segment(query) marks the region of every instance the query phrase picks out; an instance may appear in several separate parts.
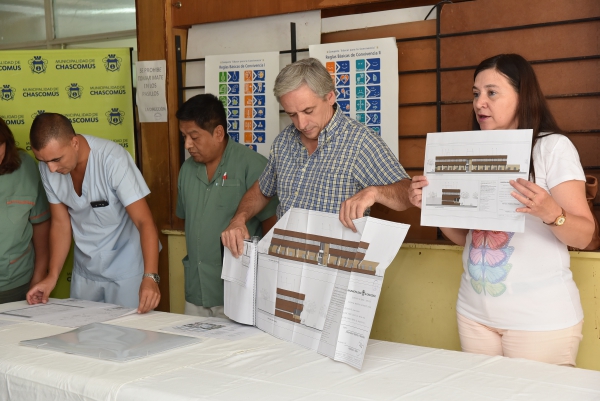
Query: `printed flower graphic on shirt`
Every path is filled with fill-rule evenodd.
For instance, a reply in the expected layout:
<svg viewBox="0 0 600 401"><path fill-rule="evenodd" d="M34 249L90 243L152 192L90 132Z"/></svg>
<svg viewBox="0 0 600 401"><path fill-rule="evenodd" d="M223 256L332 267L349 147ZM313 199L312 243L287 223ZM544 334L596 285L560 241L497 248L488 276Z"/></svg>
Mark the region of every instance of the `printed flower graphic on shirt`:
<svg viewBox="0 0 600 401"><path fill-rule="evenodd" d="M472 240L469 250L468 270L471 277L471 284L474 290L479 294L490 295L496 297L501 295L506 291L506 286L503 282L507 277L512 265L507 263L514 251L514 247L508 245L514 233L510 232L477 230L473 230L472 235Z"/></svg>

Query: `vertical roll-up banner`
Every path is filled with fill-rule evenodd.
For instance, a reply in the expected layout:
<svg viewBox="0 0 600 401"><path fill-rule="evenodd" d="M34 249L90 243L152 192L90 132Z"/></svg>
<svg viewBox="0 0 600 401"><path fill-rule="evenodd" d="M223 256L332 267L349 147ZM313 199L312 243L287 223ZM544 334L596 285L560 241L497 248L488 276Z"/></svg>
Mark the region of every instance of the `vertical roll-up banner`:
<svg viewBox="0 0 600 401"><path fill-rule="evenodd" d="M88 134L111 140L122 146L135 158L133 99L132 94L131 53L129 48L109 49L30 50L8 51L0 51L0 116L9 126L15 137L18 147L25 149L33 156L29 142L29 129L34 118L39 114L46 112L53 112L65 115L71 122L76 132L80 134ZM69 296L72 265L72 250L52 295L61 299Z"/></svg>

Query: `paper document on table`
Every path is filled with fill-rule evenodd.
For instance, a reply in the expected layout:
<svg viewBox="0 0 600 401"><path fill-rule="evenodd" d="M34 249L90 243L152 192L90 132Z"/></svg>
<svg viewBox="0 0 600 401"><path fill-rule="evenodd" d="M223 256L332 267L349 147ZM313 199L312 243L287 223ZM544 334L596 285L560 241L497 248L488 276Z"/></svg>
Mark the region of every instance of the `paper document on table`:
<svg viewBox="0 0 600 401"><path fill-rule="evenodd" d="M261 333L261 331L254 327L237 323L227 319L211 317L203 319L194 318L178 324L174 326L169 326L159 329L163 331L183 335L195 337L205 337L229 340L241 340Z"/></svg>
<svg viewBox="0 0 600 401"><path fill-rule="evenodd" d="M69 298L64 300L54 299L49 299L48 303L23 306L18 306L13 309L5 311L0 313L0 317L15 318L21 320L26 320L66 327L78 327L92 323L107 321L130 314L135 313L137 309L117 305Z"/></svg>
<svg viewBox="0 0 600 401"><path fill-rule="evenodd" d="M366 217L354 221L357 232L353 232L341 224L338 215L292 208L279 220L275 226L258 244L255 319L258 328L277 337L314 350L335 360L344 362L356 368L361 368L386 268L395 257L408 231L408 225ZM226 296L225 309L229 300Z"/></svg>
<svg viewBox="0 0 600 401"><path fill-rule="evenodd" d="M176 348L201 343L200 339L193 338L158 332L98 323L93 323L68 332L38 339L21 341L20 345L25 346L106 360L118 362L125 362L142 358Z"/></svg>
<svg viewBox="0 0 600 401"><path fill-rule="evenodd" d="M238 259L233 256L228 248L224 248L223 272L221 277L224 279L224 314L236 322L251 325L255 325L255 317L254 313L255 303L255 285L257 262L257 240L252 241L244 241L244 250L242 255Z"/></svg>
<svg viewBox="0 0 600 401"><path fill-rule="evenodd" d="M427 135L424 170L429 184L423 188L422 200L421 225L428 226L515 232L524 232L525 214L516 211L522 204L510 195L514 190L508 181L520 178L528 180L531 152L532 129L525 130L501 130L431 133Z"/></svg>

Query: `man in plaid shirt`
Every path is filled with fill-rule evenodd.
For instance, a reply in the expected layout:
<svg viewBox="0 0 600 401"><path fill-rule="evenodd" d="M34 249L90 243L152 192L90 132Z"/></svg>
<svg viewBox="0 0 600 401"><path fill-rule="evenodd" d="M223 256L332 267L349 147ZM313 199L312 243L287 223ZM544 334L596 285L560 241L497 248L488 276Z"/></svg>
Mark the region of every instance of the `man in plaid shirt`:
<svg viewBox="0 0 600 401"><path fill-rule="evenodd" d="M237 257L243 252L243 238L250 238L245 223L265 207L271 197L278 195L280 203L276 211L278 219L293 207L339 214L341 223L356 232L353 220L368 214L371 206L377 202L395 210L404 210L411 207L408 197L410 178L381 137L360 123L344 115L337 106L334 84L326 68L316 59L310 58L298 61L285 67L276 78L274 92L281 106L294 122L277 136L271 148L268 163L259 179L244 195L230 224L221 235L223 243Z"/></svg>

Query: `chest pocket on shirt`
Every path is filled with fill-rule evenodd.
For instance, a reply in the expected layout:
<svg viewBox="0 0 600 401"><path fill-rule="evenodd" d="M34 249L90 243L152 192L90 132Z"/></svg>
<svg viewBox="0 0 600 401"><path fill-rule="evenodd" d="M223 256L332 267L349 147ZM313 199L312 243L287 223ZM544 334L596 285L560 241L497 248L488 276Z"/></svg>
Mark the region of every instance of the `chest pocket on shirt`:
<svg viewBox="0 0 600 401"><path fill-rule="evenodd" d="M30 211L34 207L35 203L35 197L31 196L15 196L7 199L6 203L7 207L7 216L10 221L16 225L20 226L27 222L29 218Z"/></svg>
<svg viewBox="0 0 600 401"><path fill-rule="evenodd" d="M245 191L243 187L242 188L239 179L226 179L223 183L219 188L219 202L218 207L220 210L224 210L228 213L234 214L237 209L239 202Z"/></svg>
<svg viewBox="0 0 600 401"><path fill-rule="evenodd" d="M118 225L121 221L121 217L117 211L114 204L110 204L104 207L91 208L98 221L98 225L102 227Z"/></svg>

